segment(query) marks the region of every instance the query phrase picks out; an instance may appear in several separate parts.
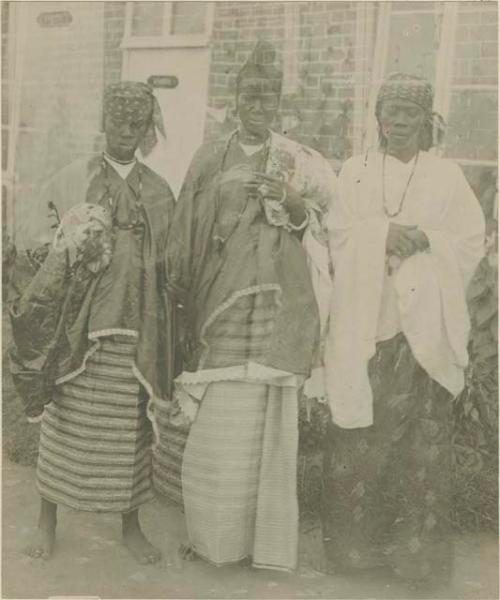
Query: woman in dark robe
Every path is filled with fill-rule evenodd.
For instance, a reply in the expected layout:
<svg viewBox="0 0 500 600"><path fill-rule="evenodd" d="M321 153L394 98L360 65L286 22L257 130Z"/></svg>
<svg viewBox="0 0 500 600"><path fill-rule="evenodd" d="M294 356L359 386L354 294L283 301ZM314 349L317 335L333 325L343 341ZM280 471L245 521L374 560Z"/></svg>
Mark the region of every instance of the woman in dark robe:
<svg viewBox="0 0 500 600"><path fill-rule="evenodd" d="M316 256L328 256L322 220L335 186L335 176L327 162L314 151L270 131L280 100L282 74L274 65L274 49L260 42L237 77L237 109L241 125L227 139L202 146L194 157L179 198L168 246L168 283L185 316L186 329L184 372L176 380L177 396L185 411L194 417L183 458L182 483L190 552L218 565L251 558L255 567L290 570L297 566L298 517L296 475L298 432L298 393L311 368L321 335L319 317L311 276Z"/></svg>
<svg viewBox="0 0 500 600"><path fill-rule="evenodd" d="M26 290L12 306L14 342L11 365L14 381L26 405L26 414L31 421L42 420L36 481L42 499L37 537L27 550L29 555L49 559L55 542L57 505L62 504L78 510L122 513L123 541L140 563L156 562L161 556L141 532L138 515L139 506L152 498L151 450L155 400L168 395L172 374L168 367L170 355L170 309L164 291L164 250L175 202L167 182L135 158L135 149L154 146L156 128L163 129L159 107L148 85L134 82L121 82L105 89L104 110L105 153L70 164L47 183L31 216L36 231L32 238L49 248L48 255ZM54 242L48 212L61 216Z"/></svg>

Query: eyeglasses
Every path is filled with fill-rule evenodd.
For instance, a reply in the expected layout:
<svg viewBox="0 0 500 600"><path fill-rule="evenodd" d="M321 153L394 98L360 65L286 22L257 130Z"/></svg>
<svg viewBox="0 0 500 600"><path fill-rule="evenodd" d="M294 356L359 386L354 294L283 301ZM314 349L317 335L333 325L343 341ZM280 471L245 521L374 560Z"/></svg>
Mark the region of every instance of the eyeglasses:
<svg viewBox="0 0 500 600"><path fill-rule="evenodd" d="M260 104L264 110L273 110L278 108L279 102L278 97L274 94L255 94L241 93L238 97L238 101L240 105L244 105L246 107L255 107L260 101Z"/></svg>

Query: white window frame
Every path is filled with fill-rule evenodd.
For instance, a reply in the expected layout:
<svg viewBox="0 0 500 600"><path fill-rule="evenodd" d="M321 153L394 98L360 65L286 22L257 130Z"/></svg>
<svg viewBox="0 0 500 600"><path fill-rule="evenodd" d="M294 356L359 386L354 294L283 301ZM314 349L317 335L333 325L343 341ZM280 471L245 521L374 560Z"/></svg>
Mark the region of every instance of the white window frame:
<svg viewBox="0 0 500 600"><path fill-rule="evenodd" d="M442 21L440 41L440 46L437 53L436 70L436 77L433 83L435 90L434 109L442 115L445 121L448 121L452 91L464 87L470 90L497 91L497 85L471 84L464 86L457 84L453 84L453 70L456 42L456 34L459 2L442 2ZM377 144L377 125L374 118L377 94L380 84L384 78L387 63L390 25L390 16L403 11L394 10L391 2L382 2L378 4L379 10L374 55L371 87L369 95L369 105L365 123L366 136L364 142L364 151ZM454 161L462 165L496 167L498 163L494 160L469 159L457 157L449 157ZM422 9L421 13L430 12L434 9Z"/></svg>
<svg viewBox="0 0 500 600"><path fill-rule="evenodd" d="M6 221L6 229L9 236L14 240L15 234L15 192L17 183L16 164L16 152L20 129L20 115L22 76L22 70L24 59L25 33L26 29L24 25L27 15L28 4L23 2L10 2L9 11L7 60L9 88L7 101L9 117L8 124L2 126L2 132L7 130L8 136L6 169L2 169L2 183L6 191L5 203ZM23 131L29 130L24 126Z"/></svg>
<svg viewBox="0 0 500 600"><path fill-rule="evenodd" d="M156 48L188 48L205 47L209 45L212 35L215 6L213 2L207 2L207 10L205 18L205 32L198 34L174 34L170 33L170 27L173 16L173 6L174 2L163 2L164 7L163 16L163 34L155 36L142 36L132 35L132 27L134 2L127 2L126 7L124 36L121 44L121 48L126 50L135 48L139 49Z"/></svg>

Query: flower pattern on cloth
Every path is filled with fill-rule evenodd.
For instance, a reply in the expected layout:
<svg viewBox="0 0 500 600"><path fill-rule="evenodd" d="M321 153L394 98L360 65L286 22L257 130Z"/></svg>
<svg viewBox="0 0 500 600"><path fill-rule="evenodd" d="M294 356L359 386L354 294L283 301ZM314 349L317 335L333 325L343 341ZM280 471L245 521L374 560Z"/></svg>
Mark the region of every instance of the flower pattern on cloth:
<svg viewBox="0 0 500 600"><path fill-rule="evenodd" d="M63 217L57 229L53 243L53 247L56 252L68 252L71 266L80 261L93 273L98 273L107 267L111 262L112 250L112 243L111 234L112 220L110 212L104 207L88 203L73 206Z"/></svg>
<svg viewBox="0 0 500 600"><path fill-rule="evenodd" d="M329 163L317 152L284 137L271 132L269 152L266 168L266 174L278 178L287 183L292 187L302 196L307 214L307 220L304 225L308 227L315 239L326 247L327 241L326 229L323 223L324 217L331 203L333 193L336 187L336 177ZM275 201L264 199L264 208L267 220L270 224L290 230L290 217L284 205Z"/></svg>
<svg viewBox="0 0 500 600"><path fill-rule="evenodd" d="M326 554L333 564L346 568L367 568L377 566L389 566L407 580L447 579L451 565L452 549L450 538L451 485L451 395L428 376L416 361L404 336L400 334L394 338L378 344L376 355L369 361L370 379L374 392L375 422L369 428L345 429L332 425L325 453L325 480L323 524Z"/></svg>

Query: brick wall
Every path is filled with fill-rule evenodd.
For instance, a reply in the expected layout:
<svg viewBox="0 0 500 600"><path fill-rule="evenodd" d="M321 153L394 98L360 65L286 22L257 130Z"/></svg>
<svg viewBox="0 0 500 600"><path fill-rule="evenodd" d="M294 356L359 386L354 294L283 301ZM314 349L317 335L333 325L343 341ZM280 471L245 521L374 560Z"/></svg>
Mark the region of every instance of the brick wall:
<svg viewBox="0 0 500 600"><path fill-rule="evenodd" d="M104 2L104 38L103 42L104 64L104 86L121 80L122 62L122 51L120 46L123 36L125 25L125 2Z"/></svg>
<svg viewBox="0 0 500 600"><path fill-rule="evenodd" d="M272 2L217 2L215 9L205 136L209 139L235 128L234 101L236 75L258 39L270 40L276 47L285 71L284 93L276 129L319 150L338 168L347 157L361 150L370 116L368 102L370 92L377 83L373 80L377 19L385 3L369 2ZM104 85L120 80L122 68L121 43L125 25L125 2L38 2L25 4L30 15L25 28L26 42L22 60L21 125L17 146L17 173L16 204L27 205L34 186L77 155L101 148L103 139L99 132L101 92ZM460 2L458 14L446 154L468 161L497 161L497 5L493 2ZM414 28L412 34L427 26L426 34L403 43L423 60L431 60L430 72L435 68L436 46L432 41L433 28L422 16L430 3L392 3L403 16L398 17ZM72 14L72 22L66 27L41 27L36 20L38 13L66 10ZM484 180L484 166L467 164L467 173L473 182ZM397 66L399 57L391 55L387 68ZM390 53L401 42L393 39ZM489 166L491 179L495 167ZM438 11L442 3L434 3Z"/></svg>
<svg viewBox="0 0 500 600"><path fill-rule="evenodd" d="M281 122L276 125L288 135L318 149L330 159L342 161L352 153L354 138L362 133L353 129L353 113L356 108L356 94L364 91L355 89L355 78L366 78L368 74L373 22L368 21L362 48L356 48L357 2L306 2L290 3L276 2L254 3L225 2L216 5L212 46L212 64L210 77L209 104L214 108L230 107L229 116L234 108L235 81L237 72L247 59L258 38L273 42L282 60L286 76L280 116ZM229 119L221 125L209 120L207 124L207 137L214 136L235 124Z"/></svg>
<svg viewBox="0 0 500 600"><path fill-rule="evenodd" d="M379 83L373 81L372 75L379 65L374 64L377 20L381 3L333 2L256 3L248 2L225 2L216 5L212 49L212 61L208 102L212 110L206 124L206 137L211 138L228 131L236 125L233 115L236 73L247 58L257 39L272 41L283 60L286 74L287 66L295 71L294 85L288 86L286 77L278 128L288 135L318 149L338 168L347 157L361 149L370 117L367 113L370 90ZM498 70L497 27L498 9L494 2L460 2L456 25L448 133L445 149L446 155L466 161L497 161L497 76ZM440 3L392 3L392 10L399 13L391 23L387 72L412 62L416 71L433 78L437 67L438 28L439 18L431 12L443 10ZM483 167L468 166L467 173L474 180L482 177ZM224 107L228 108L226 120L222 120ZM407 29L401 34L396 31L403 25Z"/></svg>

